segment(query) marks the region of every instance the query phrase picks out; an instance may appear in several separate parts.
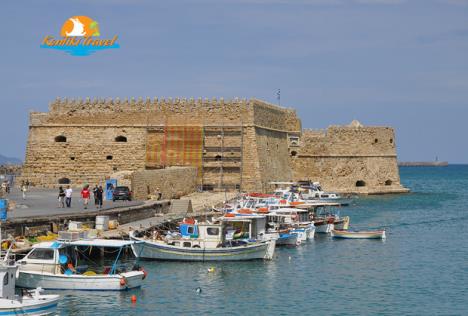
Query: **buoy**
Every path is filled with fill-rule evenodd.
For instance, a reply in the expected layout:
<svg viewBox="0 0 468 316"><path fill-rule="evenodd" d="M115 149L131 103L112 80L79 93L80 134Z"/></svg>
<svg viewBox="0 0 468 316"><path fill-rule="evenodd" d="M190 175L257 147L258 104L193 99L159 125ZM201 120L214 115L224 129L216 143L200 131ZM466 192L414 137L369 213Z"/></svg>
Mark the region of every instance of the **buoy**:
<svg viewBox="0 0 468 316"><path fill-rule="evenodd" d="M131 301L132 303L136 303L137 302L137 298L136 295L132 295L131 297Z"/></svg>
<svg viewBox="0 0 468 316"><path fill-rule="evenodd" d="M202 291L203 290L199 287L198 288L197 286L196 291L199 295Z"/></svg>
<svg viewBox="0 0 468 316"><path fill-rule="evenodd" d="M209 269L208 267L208 272L213 273L211 272L215 272L215 268L214 267L210 267Z"/></svg>

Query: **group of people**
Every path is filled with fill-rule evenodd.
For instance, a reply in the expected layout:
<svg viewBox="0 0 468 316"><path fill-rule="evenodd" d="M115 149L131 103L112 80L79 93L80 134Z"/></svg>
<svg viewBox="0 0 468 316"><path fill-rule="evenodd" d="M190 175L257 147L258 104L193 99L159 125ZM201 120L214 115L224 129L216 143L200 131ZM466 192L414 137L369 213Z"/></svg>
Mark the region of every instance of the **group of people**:
<svg viewBox="0 0 468 316"><path fill-rule="evenodd" d="M59 188L58 201L59 199L59 207L63 208L65 207L71 207L72 191L71 186L70 188L69 184L65 190L61 185ZM102 186L95 185L92 191L96 208L102 208L103 204L103 200L104 192ZM88 207L91 195L91 191L89 185L85 185L81 191L80 194L83 201L83 206L86 210Z"/></svg>
<svg viewBox="0 0 468 316"><path fill-rule="evenodd" d="M10 184L8 180L4 180L1 185L1 188L3 192L7 194L10 193Z"/></svg>

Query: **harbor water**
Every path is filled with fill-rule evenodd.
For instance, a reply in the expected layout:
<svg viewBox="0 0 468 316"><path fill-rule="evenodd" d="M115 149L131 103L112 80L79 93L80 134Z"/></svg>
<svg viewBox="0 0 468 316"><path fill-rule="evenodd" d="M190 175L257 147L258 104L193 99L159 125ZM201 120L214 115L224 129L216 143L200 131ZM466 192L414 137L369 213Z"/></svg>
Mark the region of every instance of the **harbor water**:
<svg viewBox="0 0 468 316"><path fill-rule="evenodd" d="M468 165L451 165L447 167L401 167L400 172L402 184L413 191L409 194L360 197L349 207L343 208L340 215L351 217L351 229L375 229L386 228L387 240L334 240L329 237L316 234L316 238L296 248L277 248L276 259L269 261L218 263L208 263L140 262L149 274L142 288L125 292L94 292L50 291L63 295L58 309L61 315L158 315L187 314L202 315L468 315ZM136 295L137 302L132 304L131 295Z"/></svg>

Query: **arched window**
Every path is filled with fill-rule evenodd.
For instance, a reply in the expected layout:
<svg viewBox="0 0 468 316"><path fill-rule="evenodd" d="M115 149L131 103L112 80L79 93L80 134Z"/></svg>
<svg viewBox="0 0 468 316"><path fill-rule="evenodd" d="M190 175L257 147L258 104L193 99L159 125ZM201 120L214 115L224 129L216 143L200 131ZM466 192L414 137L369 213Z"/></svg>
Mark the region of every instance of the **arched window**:
<svg viewBox="0 0 468 316"><path fill-rule="evenodd" d="M388 186L392 185L392 180L386 180L385 183L386 186Z"/></svg>
<svg viewBox="0 0 468 316"><path fill-rule="evenodd" d="M121 136L117 136L115 139L116 142L127 142L127 137L120 135Z"/></svg>
<svg viewBox="0 0 468 316"><path fill-rule="evenodd" d="M294 157L298 154L297 153L296 151L291 151L291 153L290 153L292 157Z"/></svg>
<svg viewBox="0 0 468 316"><path fill-rule="evenodd" d="M54 142L66 142L67 140L67 138L65 136L61 135L57 136L56 136L54 140L56 141Z"/></svg>
<svg viewBox="0 0 468 316"><path fill-rule="evenodd" d="M361 180L357 180L359 181L356 181L356 187L365 187L366 185L365 181Z"/></svg>
<svg viewBox="0 0 468 316"><path fill-rule="evenodd" d="M70 184L71 182L69 178L63 177L65 178L60 178L58 181L59 184Z"/></svg>

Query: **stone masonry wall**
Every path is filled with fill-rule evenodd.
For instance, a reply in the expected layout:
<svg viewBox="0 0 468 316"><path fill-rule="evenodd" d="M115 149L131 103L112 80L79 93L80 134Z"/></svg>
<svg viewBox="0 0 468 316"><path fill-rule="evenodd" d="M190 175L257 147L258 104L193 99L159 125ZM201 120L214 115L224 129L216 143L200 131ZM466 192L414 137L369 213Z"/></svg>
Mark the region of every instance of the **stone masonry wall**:
<svg viewBox="0 0 468 316"><path fill-rule="evenodd" d="M151 170L142 170L134 172L131 179L131 185L133 192L134 199L147 199L148 195L154 195L156 189L159 188L162 193L162 199L167 199L178 198L182 196L196 191L197 185L197 169L193 167L170 167L165 169Z"/></svg>
<svg viewBox="0 0 468 316"><path fill-rule="evenodd" d="M29 131L28 144L22 178L27 179L35 185L47 187L58 187L58 179L67 178L71 181L71 185L78 187L85 183L92 184L104 182L106 177L115 172L125 170L133 171L144 168L145 156L145 146L146 130L142 128L92 127L63 126L59 127L49 126L32 126ZM126 142L117 142L116 137L126 137ZM57 142L57 137L65 137L64 142Z"/></svg>
<svg viewBox="0 0 468 316"><path fill-rule="evenodd" d="M393 129L386 127L366 127L334 126L325 131L304 131L301 138L299 147L290 147L290 159L293 170L293 180L309 179L315 181L319 181L326 190L351 193L361 193L366 194L381 193L404 192L408 191L401 186L400 181L395 145L395 139Z"/></svg>

